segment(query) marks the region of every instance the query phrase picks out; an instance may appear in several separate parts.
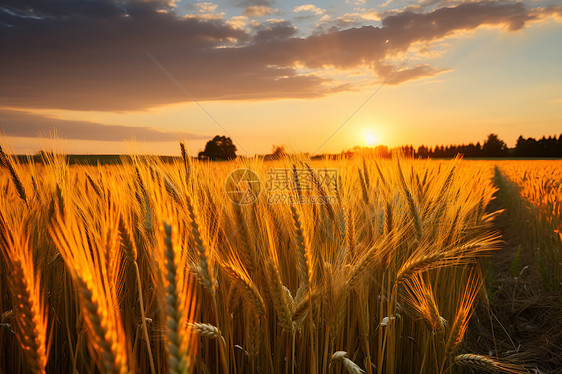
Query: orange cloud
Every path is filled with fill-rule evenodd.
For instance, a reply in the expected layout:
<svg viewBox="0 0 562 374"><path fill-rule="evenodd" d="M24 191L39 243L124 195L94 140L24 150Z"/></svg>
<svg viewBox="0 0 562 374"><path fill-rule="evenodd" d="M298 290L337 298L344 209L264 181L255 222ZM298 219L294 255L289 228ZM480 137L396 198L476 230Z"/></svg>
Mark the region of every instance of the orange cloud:
<svg viewBox="0 0 562 374"><path fill-rule="evenodd" d="M305 5L300 5L295 7L292 11L296 13L301 12L311 12L320 15L324 14L326 11L312 4L303 4Z"/></svg>
<svg viewBox="0 0 562 374"><path fill-rule="evenodd" d="M253 5L246 8L243 13L244 16L252 18L257 18L267 16L273 14L278 13L278 10L266 5Z"/></svg>
<svg viewBox="0 0 562 374"><path fill-rule="evenodd" d="M397 85L409 81L433 76L450 71L449 69L436 68L427 64L420 64L412 68L407 68L399 69L395 66L390 64L377 64L376 70L380 78L388 84L391 85Z"/></svg>

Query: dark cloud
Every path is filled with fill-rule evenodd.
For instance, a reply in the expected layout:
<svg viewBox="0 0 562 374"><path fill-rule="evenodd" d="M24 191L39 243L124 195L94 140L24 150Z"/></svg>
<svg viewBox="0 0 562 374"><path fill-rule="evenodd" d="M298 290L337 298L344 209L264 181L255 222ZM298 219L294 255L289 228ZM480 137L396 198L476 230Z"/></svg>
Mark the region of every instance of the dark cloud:
<svg viewBox="0 0 562 374"><path fill-rule="evenodd" d="M261 25L255 29L256 32L252 42L256 43L264 43L288 39L296 34L297 30L294 26L288 22L284 21L282 22L278 22Z"/></svg>
<svg viewBox="0 0 562 374"><path fill-rule="evenodd" d="M247 32L233 28L220 21L207 21L196 18L179 18L173 13L161 13L147 10L154 4L136 3L127 5L124 13L107 18L73 17L33 19L18 17L19 25L3 28L8 37L0 39L0 49L9 52L0 62L0 98L4 106L90 110L116 110L137 109L189 100L146 55L146 50L159 60L199 100L220 99L259 99L270 97L304 98L321 96L344 87L315 76L301 76L289 64L278 68L277 64L247 53L248 49L239 47L251 39ZM294 29L288 23L268 24L258 29L255 36L257 41L278 41L293 35ZM237 48L215 48L237 44Z"/></svg>
<svg viewBox="0 0 562 374"><path fill-rule="evenodd" d="M338 31L351 28L362 27L365 22L363 19L358 18L352 19L347 19L338 18L330 20L317 24L317 25L313 32L314 35L320 35L328 33L338 32Z"/></svg>
<svg viewBox="0 0 562 374"><path fill-rule="evenodd" d="M77 1L73 0L4 0L0 7L7 11L19 16L37 18L72 17L86 16L89 17L113 17L121 15L126 12L125 8L113 2L108 1L90 0ZM154 8L153 4L144 4ZM130 6L135 6L135 4L130 4Z"/></svg>
<svg viewBox="0 0 562 374"><path fill-rule="evenodd" d="M407 11L389 15L382 20L383 28L394 31L390 37L390 41L409 40L404 34L414 31L420 34L418 39L425 40L430 40L442 37L455 30L471 30L484 25L506 25L511 31L521 29L526 23L534 18L522 3L477 2L479 3L464 3L454 7L441 8L426 14L420 14Z"/></svg>
<svg viewBox="0 0 562 374"><path fill-rule="evenodd" d="M124 1L80 0L20 1L10 0L0 5L0 49L3 53L0 62L0 99L4 106L27 108L54 108L88 110L133 110L190 100L146 55L147 50L199 100L299 98L312 98L350 89L350 86L311 74L301 75L295 66L318 70L328 66L346 70L369 65L383 80L385 61L405 52L415 43L435 41L459 31L476 29L481 26L502 26L509 30L519 30L531 21L561 13L559 8L528 9L521 3L473 2L422 13L407 10L383 14L382 27L368 26L344 29L337 29L303 38L295 38L296 30L289 22L267 23L249 31L239 29L220 19L206 20L199 16L179 17L162 1ZM426 65L419 65L398 72L391 81L395 84L438 74L444 70ZM245 1L238 3L247 7L252 5L271 6L271 1Z"/></svg>
<svg viewBox="0 0 562 374"><path fill-rule="evenodd" d="M135 126L107 125L85 121L74 121L51 118L41 116L22 111L6 110L0 110L0 131L3 135L19 137L36 137L49 136L52 134L57 134L65 139L80 140L115 141L120 141L132 139L148 142L155 142L176 141L180 139L206 139L210 136L206 136L177 132L165 132L152 128Z"/></svg>

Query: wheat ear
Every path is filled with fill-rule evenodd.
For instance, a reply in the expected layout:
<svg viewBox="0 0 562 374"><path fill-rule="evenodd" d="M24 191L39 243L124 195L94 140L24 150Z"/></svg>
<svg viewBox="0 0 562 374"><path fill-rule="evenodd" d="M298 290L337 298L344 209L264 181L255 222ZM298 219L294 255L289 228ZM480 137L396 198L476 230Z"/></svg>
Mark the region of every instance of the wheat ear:
<svg viewBox="0 0 562 374"><path fill-rule="evenodd" d="M412 195L405 180L399 159L397 159L397 165L398 173L400 180L402 188L406 196L408 206L410 210L413 219L416 232L418 239L421 239L423 233L422 230L422 223L420 215Z"/></svg>
<svg viewBox="0 0 562 374"><path fill-rule="evenodd" d="M0 145L0 155L1 165L5 167L8 171L11 177L11 179L21 199L27 204L27 200L25 190L21 181L18 175L13 166L12 160L4 151Z"/></svg>
<svg viewBox="0 0 562 374"><path fill-rule="evenodd" d="M466 286L459 300L459 305L456 316L451 326L450 331L445 346L446 356L452 354L462 341L470 319L473 309L473 305L482 283L482 280L478 272L472 271L467 279Z"/></svg>
<svg viewBox="0 0 562 374"><path fill-rule="evenodd" d="M334 362L341 362L348 373L353 374L362 374L366 372L362 369L356 364L353 361L346 357L347 353L348 352L342 351L337 351L332 355L331 359L331 363Z"/></svg>
<svg viewBox="0 0 562 374"><path fill-rule="evenodd" d="M207 249L202 239L201 233L199 228L198 219L191 197L188 194L186 197L186 203L188 210L192 232L196 247L199 253L200 262L199 267L202 276L202 280L206 289L214 296L215 292L213 279L211 274L209 270L209 265Z"/></svg>
<svg viewBox="0 0 562 374"><path fill-rule="evenodd" d="M188 156L186 150L184 142L180 142L180 147L183 163L184 161L184 166L186 174L186 182L189 183L191 175L191 168Z"/></svg>
<svg viewBox="0 0 562 374"><path fill-rule="evenodd" d="M0 249L7 265L9 271L8 282L10 286L10 292L14 308L12 312L16 320L16 336L24 352L24 356L32 373L45 373L45 367L47 363L48 353L46 346L47 324L47 317L40 288L40 274L35 272L27 237L23 230L12 236L2 215L0 215ZM2 321L10 314L5 312L2 316Z"/></svg>
<svg viewBox="0 0 562 374"><path fill-rule="evenodd" d="M234 209L236 214L237 222L239 228L238 232L241 243L241 248L238 252L240 255L240 257L249 273L252 274L255 272L256 268L255 264L258 262L255 259L254 249L251 245L250 240L250 236L248 228L248 222L244 216L241 206L237 205L234 205Z"/></svg>
<svg viewBox="0 0 562 374"><path fill-rule="evenodd" d="M226 342L218 328L210 324L202 323L189 323L188 325L196 331L200 336L212 339L216 339L220 340L223 345L226 346Z"/></svg>
<svg viewBox="0 0 562 374"><path fill-rule="evenodd" d="M246 297L252 304L257 315L265 315L265 305L262 297L257 287L250 278L243 266L238 258L232 257L228 263L222 263L222 268L228 276L235 284L244 297Z"/></svg>
<svg viewBox="0 0 562 374"><path fill-rule="evenodd" d="M346 240L349 254L349 258L353 260L355 257L355 223L353 213L350 206L346 212L345 218L346 226Z"/></svg>
<svg viewBox="0 0 562 374"><path fill-rule="evenodd" d="M313 270L313 262L312 253L309 247L309 244L306 239L300 217L296 207L291 205L291 211L294 225L296 232L298 266L301 277L307 287L312 282Z"/></svg>
<svg viewBox="0 0 562 374"><path fill-rule="evenodd" d="M76 219L65 222L59 214L49 228L50 235L53 241L57 246L71 274L79 295L80 305L86 326L89 340L93 345L94 350L98 353L100 369L110 373L124 373L128 371L127 364L128 352L127 343L120 316L114 309L117 304L116 285L110 281L110 266L98 248L92 247L87 232L88 228L77 224ZM114 221L115 227L118 228L118 221Z"/></svg>
<svg viewBox="0 0 562 374"><path fill-rule="evenodd" d="M117 373L122 374L127 372L123 356L118 351L115 333L112 329L108 327L107 312L104 307L97 302L99 296L97 296L93 286L87 282L80 276L76 274L76 283L78 287L83 308L87 316L86 322L89 326L92 332L94 337L93 341L96 346L100 356L102 367L109 373Z"/></svg>
<svg viewBox="0 0 562 374"><path fill-rule="evenodd" d="M419 255L413 254L401 267L397 273L396 279L396 283L398 284L410 278L415 274L420 271L427 270L433 268L440 266L439 265L445 257L444 253L438 252L434 252L427 254L423 255Z"/></svg>
<svg viewBox="0 0 562 374"><path fill-rule="evenodd" d="M286 292L281 280L278 268L271 259L267 264L267 280L273 302L275 308L282 327L290 332L292 328L292 314L291 309L288 303Z"/></svg>
<svg viewBox="0 0 562 374"><path fill-rule="evenodd" d="M462 354L454 357L454 362L456 365L482 370L493 373L501 373L520 374L529 373L529 371L523 367L515 364L511 364L503 363L492 357L472 354Z"/></svg>
<svg viewBox="0 0 562 374"><path fill-rule="evenodd" d="M166 333L167 337L167 346L169 370L174 373L183 373L187 371L187 361L186 356L187 352L185 343L182 323L183 317L183 310L177 288L177 275L175 259L176 255L172 243L172 229L170 225L165 222L163 223L164 235L165 276L167 315L166 317L167 325Z"/></svg>

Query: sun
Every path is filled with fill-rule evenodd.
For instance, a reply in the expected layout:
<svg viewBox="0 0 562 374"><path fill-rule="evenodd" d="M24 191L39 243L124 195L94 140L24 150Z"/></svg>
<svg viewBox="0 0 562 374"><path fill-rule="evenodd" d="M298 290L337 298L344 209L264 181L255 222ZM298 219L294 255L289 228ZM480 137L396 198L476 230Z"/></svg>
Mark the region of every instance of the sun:
<svg viewBox="0 0 562 374"><path fill-rule="evenodd" d="M376 144L377 139L376 138L372 133L368 133L365 138L365 141L368 146L372 146L372 145Z"/></svg>

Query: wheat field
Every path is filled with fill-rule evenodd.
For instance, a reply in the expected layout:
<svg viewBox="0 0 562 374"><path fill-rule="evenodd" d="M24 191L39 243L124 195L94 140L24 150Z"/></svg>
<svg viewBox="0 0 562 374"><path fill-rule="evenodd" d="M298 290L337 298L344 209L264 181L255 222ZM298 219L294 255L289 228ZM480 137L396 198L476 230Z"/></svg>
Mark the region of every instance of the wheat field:
<svg viewBox="0 0 562 374"><path fill-rule="evenodd" d="M503 161L498 163L496 173L505 190L513 196L508 200L516 214L516 219L532 249L530 256L534 258L538 265L542 281L547 288L561 289L562 275L562 161L557 160L549 161Z"/></svg>
<svg viewBox="0 0 562 374"><path fill-rule="evenodd" d="M108 166L69 166L62 155L45 154L43 163L20 164L2 151L0 185L0 247L3 255L0 270L1 351L0 368L7 373L191 373L451 373L469 370L515 373L528 372L523 367L489 356L476 355L464 349L463 342L475 304L488 304L481 261L501 247L501 239L492 222L499 212L490 207L495 191L493 162L441 161L404 158L380 159L366 152L351 159L315 160L300 155L276 161L250 159L219 163L194 161L186 156L182 146L183 157L167 164L154 157L132 156L130 162ZM262 183L261 192L251 204L236 204L224 190L230 173L237 169L250 169ZM286 201L272 201L265 184L273 170L285 170ZM528 192L529 173L517 178L515 169L501 163L495 173L505 173ZM337 175L328 186L320 176L323 170L335 170ZM533 200L531 191L522 195ZM233 186L245 192L243 184Z"/></svg>

